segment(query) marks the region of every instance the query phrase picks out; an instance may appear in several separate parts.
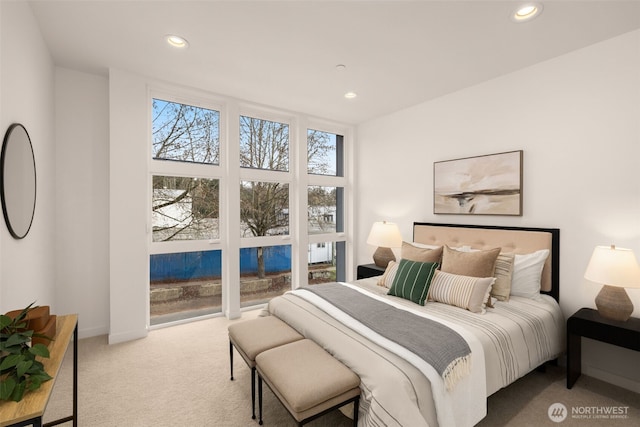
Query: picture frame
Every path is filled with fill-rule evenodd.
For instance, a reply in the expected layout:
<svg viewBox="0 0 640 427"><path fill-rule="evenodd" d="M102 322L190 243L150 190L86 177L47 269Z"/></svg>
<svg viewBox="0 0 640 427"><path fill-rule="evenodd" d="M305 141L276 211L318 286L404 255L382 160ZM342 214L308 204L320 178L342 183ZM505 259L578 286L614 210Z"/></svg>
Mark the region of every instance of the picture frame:
<svg viewBox="0 0 640 427"><path fill-rule="evenodd" d="M485 215L499 215L522 216L523 210L523 150L512 151L443 161L434 162L434 214Z"/></svg>

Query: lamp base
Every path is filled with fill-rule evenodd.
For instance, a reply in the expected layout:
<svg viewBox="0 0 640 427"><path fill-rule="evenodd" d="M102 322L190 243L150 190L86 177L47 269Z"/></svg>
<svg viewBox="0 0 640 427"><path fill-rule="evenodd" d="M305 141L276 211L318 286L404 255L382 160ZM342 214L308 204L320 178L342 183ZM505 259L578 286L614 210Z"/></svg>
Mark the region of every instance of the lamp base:
<svg viewBox="0 0 640 427"><path fill-rule="evenodd" d="M633 311L633 304L624 288L610 285L604 285L596 297L595 301L598 312L602 317L613 320L622 321L626 321L631 315Z"/></svg>
<svg viewBox="0 0 640 427"><path fill-rule="evenodd" d="M396 260L395 256L393 252L390 248L384 247L378 247L374 253L373 258L375 265L382 268L386 268L389 262Z"/></svg>

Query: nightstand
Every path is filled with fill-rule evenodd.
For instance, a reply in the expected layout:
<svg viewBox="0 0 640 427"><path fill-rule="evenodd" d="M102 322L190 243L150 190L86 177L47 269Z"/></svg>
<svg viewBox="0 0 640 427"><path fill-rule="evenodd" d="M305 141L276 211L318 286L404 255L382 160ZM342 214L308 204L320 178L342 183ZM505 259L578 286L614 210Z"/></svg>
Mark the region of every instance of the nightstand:
<svg viewBox="0 0 640 427"><path fill-rule="evenodd" d="M359 265L357 268L357 280L361 279L378 276L382 275L386 270L384 267L380 267L372 263L372 264Z"/></svg>
<svg viewBox="0 0 640 427"><path fill-rule="evenodd" d="M640 319L632 317L624 322L603 318L595 309L587 308L582 308L567 320L567 388L572 388L581 373L581 338L585 337L633 350L640 351Z"/></svg>

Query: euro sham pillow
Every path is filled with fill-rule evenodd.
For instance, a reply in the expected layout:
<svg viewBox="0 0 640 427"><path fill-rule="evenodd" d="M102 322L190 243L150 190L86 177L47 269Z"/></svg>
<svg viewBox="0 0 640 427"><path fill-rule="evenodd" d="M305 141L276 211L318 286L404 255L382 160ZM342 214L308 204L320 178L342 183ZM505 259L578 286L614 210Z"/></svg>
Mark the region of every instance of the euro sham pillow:
<svg viewBox="0 0 640 427"><path fill-rule="evenodd" d="M428 296L429 301L439 302L465 309L474 313L479 313L484 314L486 311L486 301L488 300L492 285L496 279L493 277L480 278L453 274L440 271L436 271L430 286Z"/></svg>
<svg viewBox="0 0 640 427"><path fill-rule="evenodd" d="M427 247L403 241L401 248L401 258L421 262L440 262L442 257L443 247L441 246L433 248L434 247Z"/></svg>
<svg viewBox="0 0 640 427"><path fill-rule="evenodd" d="M511 288L510 295L538 299L540 294L542 270L547 259L550 253L548 249L544 249L528 254L516 254L514 259Z"/></svg>
<svg viewBox="0 0 640 427"><path fill-rule="evenodd" d="M391 286L388 292L388 295L396 296L402 298L412 301L417 304L424 305L428 293L429 287L438 266L438 263L423 262L401 259L398 265L396 273Z"/></svg>
<svg viewBox="0 0 640 427"><path fill-rule="evenodd" d="M463 252L453 249L448 246L444 246L441 271L449 273L473 277L478 277L485 278L494 276L495 267L497 258L502 248L497 248L486 250L481 250L469 252Z"/></svg>

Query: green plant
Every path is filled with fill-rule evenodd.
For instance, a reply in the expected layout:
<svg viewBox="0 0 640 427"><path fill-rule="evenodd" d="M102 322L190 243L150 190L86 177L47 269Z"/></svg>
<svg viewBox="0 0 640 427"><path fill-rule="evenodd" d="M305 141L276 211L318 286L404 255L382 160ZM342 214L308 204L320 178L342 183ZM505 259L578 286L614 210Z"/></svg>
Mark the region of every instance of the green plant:
<svg viewBox="0 0 640 427"><path fill-rule="evenodd" d="M44 365L36 359L37 356L49 358L49 349L43 344L28 345L33 337L38 337L50 339L27 328L26 316L32 308L32 303L14 318L4 315L0 315L0 400L20 401L26 391L35 391L45 382L53 378L45 372Z"/></svg>

